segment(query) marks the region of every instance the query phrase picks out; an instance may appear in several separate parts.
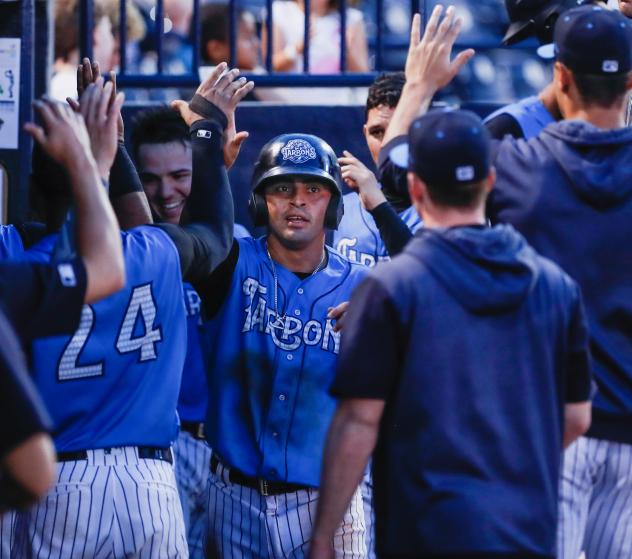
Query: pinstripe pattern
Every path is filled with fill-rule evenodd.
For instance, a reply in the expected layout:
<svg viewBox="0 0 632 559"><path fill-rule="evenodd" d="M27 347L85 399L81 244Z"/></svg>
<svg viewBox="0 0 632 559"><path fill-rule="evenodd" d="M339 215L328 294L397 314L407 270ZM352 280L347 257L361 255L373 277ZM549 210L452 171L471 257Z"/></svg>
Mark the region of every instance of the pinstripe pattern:
<svg viewBox="0 0 632 559"><path fill-rule="evenodd" d="M632 557L632 445L582 437L567 449L564 455L564 464L560 490L560 505L558 531L558 555L560 559L576 559L584 549L587 559L620 559Z"/></svg>
<svg viewBox="0 0 632 559"><path fill-rule="evenodd" d="M208 488L209 498L208 557L219 559L269 559L304 558L307 553L318 501L317 489L304 490L275 496L262 497L256 490L229 483L227 469L219 467L218 473L210 473ZM366 559L366 549L364 515L360 490L358 489L340 527L335 534L334 546L337 559Z"/></svg>
<svg viewBox="0 0 632 559"><path fill-rule="evenodd" d="M373 481L371 471L371 462L369 462L360 487L361 491L365 521L366 535L367 559L376 559L375 548L375 520L373 504Z"/></svg>
<svg viewBox="0 0 632 559"><path fill-rule="evenodd" d="M7 513L0 515L0 559L10 559L11 555L10 554L13 541L13 533L16 516L14 512L7 512Z"/></svg>
<svg viewBox="0 0 632 559"><path fill-rule="evenodd" d="M204 543L207 518L208 494L207 490L208 474L211 455L211 450L206 442L196 439L187 432L181 431L173 447L175 458L175 474L182 507L190 557L194 559L204 559Z"/></svg>
<svg viewBox="0 0 632 559"><path fill-rule="evenodd" d="M177 492L173 467L166 461L139 459L135 447L124 447L108 450L88 450L88 460L72 461L58 464L58 480L53 489L30 513L28 521L28 535L26 556L34 559L117 558L121 557L148 558L188 558L181 508Z"/></svg>

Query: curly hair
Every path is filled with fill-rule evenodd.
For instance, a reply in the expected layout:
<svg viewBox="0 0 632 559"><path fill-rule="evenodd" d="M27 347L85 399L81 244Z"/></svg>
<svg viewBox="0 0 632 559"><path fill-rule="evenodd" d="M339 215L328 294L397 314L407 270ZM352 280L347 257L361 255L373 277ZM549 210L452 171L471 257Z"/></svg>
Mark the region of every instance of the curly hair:
<svg viewBox="0 0 632 559"><path fill-rule="evenodd" d="M402 90L405 83L405 73L401 72L387 72L380 74L369 88L368 93L365 110L365 119L370 110L381 105L385 105L392 108L397 105L401 96Z"/></svg>

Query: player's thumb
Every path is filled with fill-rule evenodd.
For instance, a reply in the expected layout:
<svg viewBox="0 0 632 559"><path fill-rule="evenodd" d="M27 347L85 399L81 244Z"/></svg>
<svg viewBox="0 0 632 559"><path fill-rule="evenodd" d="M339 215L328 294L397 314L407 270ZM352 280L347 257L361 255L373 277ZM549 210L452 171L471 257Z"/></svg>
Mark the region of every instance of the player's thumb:
<svg viewBox="0 0 632 559"><path fill-rule="evenodd" d="M458 54L453 61L452 64L453 75L456 75L465 64L475 55L475 51L472 49L466 49Z"/></svg>
<svg viewBox="0 0 632 559"><path fill-rule="evenodd" d="M236 134L232 142L236 148L240 149L243 143L249 136L249 132L245 131L241 131Z"/></svg>
<svg viewBox="0 0 632 559"><path fill-rule="evenodd" d="M184 109L188 107L188 105L185 101L181 100L175 100L171 102L171 107L175 109L182 115L183 115L183 113Z"/></svg>

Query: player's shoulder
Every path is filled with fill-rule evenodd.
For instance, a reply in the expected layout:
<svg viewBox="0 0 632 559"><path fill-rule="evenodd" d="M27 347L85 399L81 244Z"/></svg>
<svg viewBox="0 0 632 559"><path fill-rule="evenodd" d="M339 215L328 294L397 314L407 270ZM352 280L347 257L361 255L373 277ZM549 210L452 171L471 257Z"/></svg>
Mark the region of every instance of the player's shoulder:
<svg viewBox="0 0 632 559"><path fill-rule="evenodd" d="M334 248L327 246L329 262L328 267L332 269L335 272L345 276L350 281L360 281L370 272L368 267L349 259Z"/></svg>
<svg viewBox="0 0 632 559"><path fill-rule="evenodd" d="M124 257L128 266L132 264L139 264L144 271L148 271L151 267L166 271L171 264L175 264L180 274L179 255L176 246L166 231L158 227L147 225L137 227L121 232Z"/></svg>
<svg viewBox="0 0 632 559"><path fill-rule="evenodd" d="M160 247L167 247L175 249L175 245L167 233L159 227L151 225L143 225L121 232L121 236L124 248L140 248L145 250Z"/></svg>

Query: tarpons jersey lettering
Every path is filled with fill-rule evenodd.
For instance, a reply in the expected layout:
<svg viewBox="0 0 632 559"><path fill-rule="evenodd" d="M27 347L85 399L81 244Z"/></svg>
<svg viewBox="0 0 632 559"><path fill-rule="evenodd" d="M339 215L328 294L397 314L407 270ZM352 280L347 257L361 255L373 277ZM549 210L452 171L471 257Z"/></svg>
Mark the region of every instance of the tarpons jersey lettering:
<svg viewBox="0 0 632 559"><path fill-rule="evenodd" d="M320 461L305 460L305 456L322 453L328 426L338 404L326 389L334 379L342 335L334 330L335 322L327 318L328 309L349 300L354 289L367 272L366 268L349 262L333 249L328 249L326 265L316 274L302 279L278 263L274 271L267 255L265 239L238 239L239 254L228 295L220 310L207 325L208 334L205 349L212 357L209 364L208 387L209 400L206 425L207 438L214 451L230 464L236 464L245 474L272 480L283 480L317 487L320 479ZM278 281L275 295L275 270Z"/></svg>
<svg viewBox="0 0 632 559"><path fill-rule="evenodd" d="M344 196L345 213L339 226L333 236L333 246L347 259L367 267L374 267L378 262L391 260L372 216L362 205L359 197L354 191ZM411 206L398 215L413 233L422 225L414 207Z"/></svg>
<svg viewBox="0 0 632 559"><path fill-rule="evenodd" d="M302 343L311 346L320 345L323 350L338 354L340 346L340 332L334 332L334 322L329 318L322 321L311 319L304 323L301 319L293 316L286 316L284 320L284 326L282 330L272 326L275 316L275 311L264 296L270 291L255 279L249 277L243 281L243 293L249 296L250 303L244 310L246 314L242 331L244 333L256 330L271 336L275 345L285 351L293 351L299 348Z"/></svg>

